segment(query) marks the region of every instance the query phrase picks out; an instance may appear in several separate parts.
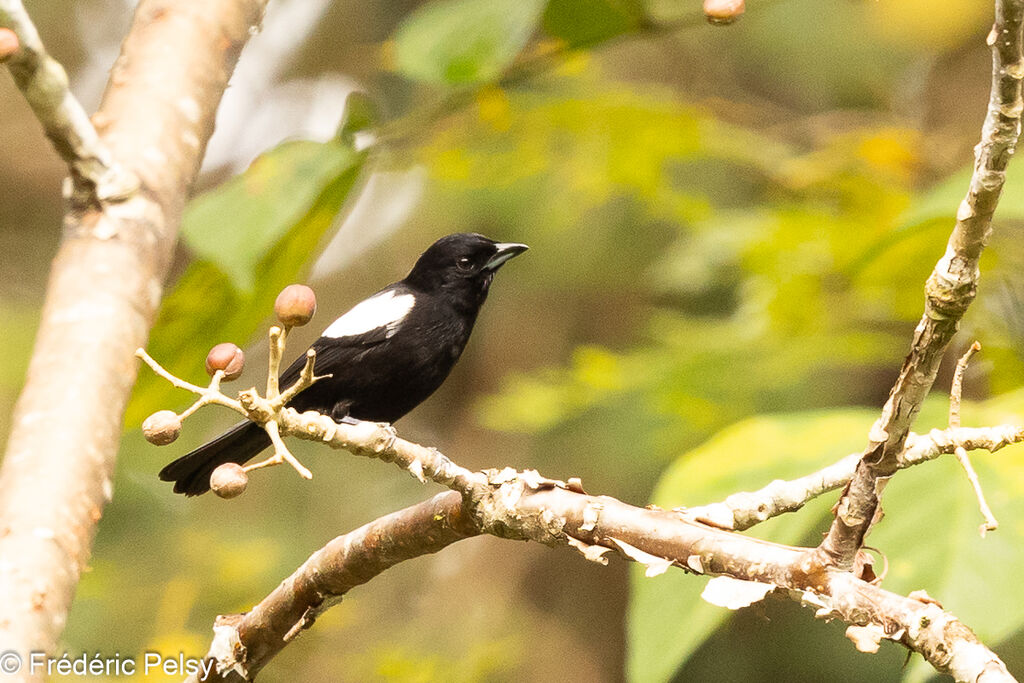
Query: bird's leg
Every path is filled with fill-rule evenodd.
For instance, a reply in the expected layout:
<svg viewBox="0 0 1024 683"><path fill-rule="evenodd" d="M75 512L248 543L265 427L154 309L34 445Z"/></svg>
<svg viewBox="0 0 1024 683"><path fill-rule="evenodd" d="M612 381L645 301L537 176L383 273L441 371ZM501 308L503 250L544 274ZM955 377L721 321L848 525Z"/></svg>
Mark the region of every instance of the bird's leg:
<svg viewBox="0 0 1024 683"><path fill-rule="evenodd" d="M350 416L349 413L351 402L349 401L341 401L334 405L330 413L330 417L337 423L342 424L357 425L360 421Z"/></svg>

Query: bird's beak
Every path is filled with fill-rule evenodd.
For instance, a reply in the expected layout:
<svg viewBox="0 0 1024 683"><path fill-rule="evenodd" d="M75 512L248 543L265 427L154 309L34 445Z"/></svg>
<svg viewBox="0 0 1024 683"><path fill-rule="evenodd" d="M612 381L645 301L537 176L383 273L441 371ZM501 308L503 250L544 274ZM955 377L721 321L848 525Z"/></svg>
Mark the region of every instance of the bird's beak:
<svg viewBox="0 0 1024 683"><path fill-rule="evenodd" d="M529 246L519 243L495 243L496 252L485 265L483 269L492 271L496 270L508 260L528 250Z"/></svg>

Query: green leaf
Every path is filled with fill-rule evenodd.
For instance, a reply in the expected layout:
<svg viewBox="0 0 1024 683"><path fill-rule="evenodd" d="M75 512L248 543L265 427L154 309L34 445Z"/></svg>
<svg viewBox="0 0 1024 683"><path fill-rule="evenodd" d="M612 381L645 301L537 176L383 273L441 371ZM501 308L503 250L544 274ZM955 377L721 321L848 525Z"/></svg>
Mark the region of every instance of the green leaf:
<svg viewBox="0 0 1024 683"><path fill-rule="evenodd" d="M960 203L965 198L972 170L969 166L956 172L916 198L908 209L900 218L898 232L909 230L933 220L939 219L949 224L950 229Z"/></svg>
<svg viewBox="0 0 1024 683"><path fill-rule="evenodd" d="M957 171L931 188L913 198L909 206L897 218L892 229L886 231L860 251L859 256L850 262L847 273L852 274L875 263L883 270L892 270L892 263L881 263L885 260L903 262L931 262L938 254L920 261L899 252L914 248L912 243L917 241L933 252L932 244L942 244L943 235L948 233L953 227L958 209L968 190L973 167L969 166ZM1011 166L1006 176L1006 180L995 217L996 221L1024 221L1024 173L1012 171L1015 167ZM1006 232L1000 229L995 236L997 240ZM1007 245L1000 245L1000 252L1007 252Z"/></svg>
<svg viewBox="0 0 1024 683"><path fill-rule="evenodd" d="M228 181L216 189L194 199L185 210L181 231L184 241L200 259L215 265L230 278L236 288L244 292L252 292L257 275L252 266L304 216L327 184L352 165L352 153L343 145L297 141L284 144L257 158L246 172Z"/></svg>
<svg viewBox="0 0 1024 683"><path fill-rule="evenodd" d="M293 142L283 144L256 160L246 172L195 200L185 216L187 226L183 226L200 258L190 265L163 302L146 350L175 375L201 383L205 382L203 364L206 352L215 342L232 341L244 345L269 312L280 288L301 278L316 257L325 234L334 223L361 170L366 155L333 140L325 143ZM149 371L142 368L126 418L126 428L133 428L152 410L183 404L189 397Z"/></svg>
<svg viewBox="0 0 1024 683"><path fill-rule="evenodd" d="M633 31L639 27L643 19L643 8L641 3L635 0L550 0L544 13L543 24L545 31L554 37L560 38L570 45L576 47L590 46L619 35Z"/></svg>
<svg viewBox="0 0 1024 683"><path fill-rule="evenodd" d="M379 112L375 102L366 94L355 90L346 97L343 119L337 133L337 140L351 146L355 144L355 136L359 133L370 130L379 122Z"/></svg>
<svg viewBox="0 0 1024 683"><path fill-rule="evenodd" d="M460 85L485 82L496 79L526 44L534 31L545 4L545 0L442 0L426 4L407 17L396 33L396 64L399 71L411 79L433 83Z"/></svg>
<svg viewBox="0 0 1024 683"><path fill-rule="evenodd" d="M862 408L751 418L727 428L705 444L679 457L664 473L655 490L652 503L667 508L705 504L725 499L731 493L756 490L774 479L787 479L805 475L864 447L868 429L878 414ZM627 669L630 681L641 682L668 681L696 649L731 615L731 611L705 603L700 596L706 580L675 570L651 579L633 567L627 631ZM813 530L822 528L833 496L823 496L797 513L780 516L756 527L752 535L787 544L801 543Z"/></svg>

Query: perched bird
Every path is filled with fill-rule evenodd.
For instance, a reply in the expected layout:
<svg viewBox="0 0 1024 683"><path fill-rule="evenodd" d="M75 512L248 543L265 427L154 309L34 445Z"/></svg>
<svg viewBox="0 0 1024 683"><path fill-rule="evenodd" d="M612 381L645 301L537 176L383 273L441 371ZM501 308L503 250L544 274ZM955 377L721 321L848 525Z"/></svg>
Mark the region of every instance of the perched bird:
<svg viewBox="0 0 1024 683"><path fill-rule="evenodd" d="M385 288L360 303L332 323L312 346L316 352L315 375L331 375L299 393L288 405L300 411L317 410L340 422L354 419L393 423L429 397L446 379L464 349L495 274L505 262L527 250L524 244L496 242L478 234L459 233L440 238L421 255L407 277ZM210 489L210 476L217 467L227 462L246 463L270 445L270 439L260 425L246 420L216 438L164 467L159 475L162 480L175 482L174 492L200 495ZM306 360L303 353L279 377L282 390L296 381Z"/></svg>

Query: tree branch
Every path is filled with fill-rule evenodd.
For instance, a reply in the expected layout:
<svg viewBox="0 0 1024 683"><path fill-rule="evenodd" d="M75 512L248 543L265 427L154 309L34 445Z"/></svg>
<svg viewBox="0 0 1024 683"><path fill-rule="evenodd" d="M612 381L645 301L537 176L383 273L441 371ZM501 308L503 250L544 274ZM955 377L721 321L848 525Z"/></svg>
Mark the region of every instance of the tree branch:
<svg viewBox="0 0 1024 683"><path fill-rule="evenodd" d="M138 189L138 178L116 163L109 149L100 138L81 105L68 88L68 77L62 66L48 54L36 29L20 0L0 0L0 26L11 29L18 38L19 48L5 60L17 86L21 90L59 155L68 163L73 181L72 202L79 205L90 200L96 204L108 200L125 199Z"/></svg>
<svg viewBox="0 0 1024 683"><path fill-rule="evenodd" d="M916 329L910 351L881 414L869 433L869 445L837 507L836 517L819 550L819 562L849 570L879 510L881 492L888 478L898 469L898 458L916 415L933 384L943 356L968 307L975 297L979 273L978 261L991 233L991 222L1005 179L1005 172L1021 130L1021 116L1024 105L1021 95L1024 62L1022 30L1024 23L1024 0L995 0L996 20L988 39L993 55L991 96L967 196L960 205L946 252L936 265L926 285L925 313Z"/></svg>
<svg viewBox="0 0 1024 683"><path fill-rule="evenodd" d="M998 657L981 644L969 629L933 602L898 596L862 580L847 571L821 566L815 550L785 546L710 527L672 511L638 508L606 496L582 494L579 484L543 478L535 471L518 472L510 468L471 473L435 450L399 438L390 425L363 422L341 424L314 411L299 413L274 401L280 388L267 385L273 399L263 398L253 389L241 392L236 410L252 420L279 430L279 434L323 442L332 447L394 463L422 480L430 479L457 492L390 515L336 540L317 553L250 613L219 618L208 657L216 661L214 681L233 676L249 680L275 653L353 586L366 581L398 561L435 551L463 537L484 533L504 538L572 546L590 560L606 564L609 550L646 565L648 577L674 566L693 572L764 584L754 602L775 588L788 589L792 598L815 608L817 617L842 619L853 627L861 627L875 639L890 638L921 654L938 670L969 680L1013 680ZM905 466L969 445L993 450L1022 437L1019 427L972 430L961 428L919 438L907 453ZM215 388L190 387L201 399L210 397ZM863 648L863 632L857 645Z"/></svg>
<svg viewBox="0 0 1024 683"><path fill-rule="evenodd" d="M677 509L687 517L724 529L742 531L781 514L799 510L806 504L824 493L843 487L851 480L863 453L853 453L837 462L811 474L789 481L775 480L758 491L733 493L723 501L701 506ZM944 454L955 454L958 449L996 451L1007 445L1024 441L1024 426L1002 425L993 427L971 428L956 427L945 430L933 430L927 435L909 434L896 466L902 469L935 459Z"/></svg>
<svg viewBox="0 0 1024 683"><path fill-rule="evenodd" d="M75 207L65 216L63 241L55 259L26 383L14 411L9 439L0 474L0 557L18 560L0 563L0 644L25 656L30 651L54 652L77 582L88 559L97 521L110 497L123 411L135 377L134 350L144 343L160 299L161 285L175 243L181 210L213 126L215 111L241 49L262 14L265 0L142 0L94 122L113 158L140 179L141 190L125 201Z"/></svg>
<svg viewBox="0 0 1024 683"><path fill-rule="evenodd" d="M436 551L458 540L480 533L541 541L549 545L568 545L578 549L588 559L605 563L604 553L615 551L630 559L645 563L651 576L675 566L694 573L724 576L766 584L758 599L776 588L788 589L790 598L814 609L818 618L837 618L856 626L873 626L879 638L890 638L919 653L939 671L949 673L961 681L1014 681L999 658L984 646L968 628L934 602L899 596L834 568L810 574L809 550L784 546L698 524L669 511L638 508L605 496L590 496L556 486L530 486L529 477L516 477L482 487L470 502L451 492L388 516L336 539L319 551L247 614L219 617L214 628L215 636L207 657L217 661L209 680L249 680L282 648L349 589L366 582L396 562Z"/></svg>

